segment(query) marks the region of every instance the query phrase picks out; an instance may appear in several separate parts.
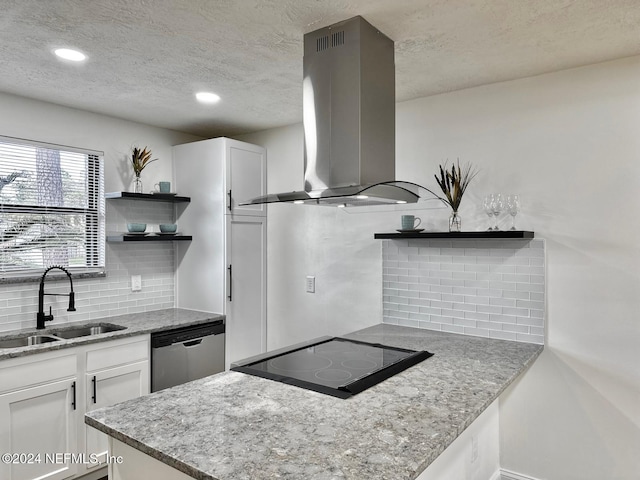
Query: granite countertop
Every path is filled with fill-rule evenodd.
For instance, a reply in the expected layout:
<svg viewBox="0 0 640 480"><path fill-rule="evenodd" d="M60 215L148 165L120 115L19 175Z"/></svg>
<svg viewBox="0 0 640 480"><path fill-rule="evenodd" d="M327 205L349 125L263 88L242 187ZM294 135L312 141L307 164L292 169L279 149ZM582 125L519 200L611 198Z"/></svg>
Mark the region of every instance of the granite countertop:
<svg viewBox="0 0 640 480"><path fill-rule="evenodd" d="M88 321L58 324L51 324L41 331L34 328L10 331L0 333L0 340L10 339L27 335L55 335L55 331L86 325L113 324L127 327L126 329L103 334L81 337L42 344L15 348L0 349L0 360L67 348L75 346L111 340L156 332L174 328L198 324L226 318L224 315L185 309L172 308L153 311L115 316Z"/></svg>
<svg viewBox="0 0 640 480"><path fill-rule="evenodd" d="M344 336L364 341L433 352L434 356L357 395L345 400L258 377L229 371L86 414L85 423L197 479L229 480L292 479L325 480L415 479L511 382L526 370L543 350L543 346L381 324Z"/></svg>

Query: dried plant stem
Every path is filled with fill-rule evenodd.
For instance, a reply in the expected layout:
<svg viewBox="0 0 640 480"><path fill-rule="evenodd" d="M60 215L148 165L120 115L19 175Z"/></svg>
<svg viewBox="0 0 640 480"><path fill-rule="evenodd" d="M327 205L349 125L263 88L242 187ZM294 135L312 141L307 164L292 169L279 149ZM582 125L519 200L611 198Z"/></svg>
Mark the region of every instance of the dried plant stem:
<svg viewBox="0 0 640 480"><path fill-rule="evenodd" d="M450 171L441 165L439 167L440 176L434 175L435 178L446 198L442 198L438 196L442 201L451 207L454 212L458 211L463 195L472 179L479 173L469 164L461 167L458 158L457 167L453 164Z"/></svg>
<svg viewBox="0 0 640 480"><path fill-rule="evenodd" d="M146 148L145 146L142 150L134 146L132 153L131 160L133 169L136 176L139 177L143 169L150 163L158 159L151 159L151 151Z"/></svg>

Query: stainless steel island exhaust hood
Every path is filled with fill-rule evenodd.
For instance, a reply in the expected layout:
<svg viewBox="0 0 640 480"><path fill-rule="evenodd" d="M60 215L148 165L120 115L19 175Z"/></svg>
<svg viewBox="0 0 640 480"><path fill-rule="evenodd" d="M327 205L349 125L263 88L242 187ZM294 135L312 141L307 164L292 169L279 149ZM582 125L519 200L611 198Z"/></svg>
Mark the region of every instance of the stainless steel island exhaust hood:
<svg viewBox="0 0 640 480"><path fill-rule="evenodd" d="M304 190L267 195L250 200L245 204L255 204L280 202L343 206L416 203L420 186L409 182L395 181L395 88L394 45L392 41L360 16L347 20L304 35L303 86L303 112L305 163Z"/></svg>

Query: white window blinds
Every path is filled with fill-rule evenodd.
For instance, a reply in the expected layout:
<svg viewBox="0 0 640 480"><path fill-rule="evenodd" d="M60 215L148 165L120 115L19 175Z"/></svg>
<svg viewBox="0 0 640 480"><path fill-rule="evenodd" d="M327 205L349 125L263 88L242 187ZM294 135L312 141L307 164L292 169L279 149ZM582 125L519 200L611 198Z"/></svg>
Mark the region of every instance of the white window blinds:
<svg viewBox="0 0 640 480"><path fill-rule="evenodd" d="M0 277L4 278L35 274L43 269L53 265L65 266L78 273L104 270L105 244L104 220L103 153L34 142L0 136Z"/></svg>

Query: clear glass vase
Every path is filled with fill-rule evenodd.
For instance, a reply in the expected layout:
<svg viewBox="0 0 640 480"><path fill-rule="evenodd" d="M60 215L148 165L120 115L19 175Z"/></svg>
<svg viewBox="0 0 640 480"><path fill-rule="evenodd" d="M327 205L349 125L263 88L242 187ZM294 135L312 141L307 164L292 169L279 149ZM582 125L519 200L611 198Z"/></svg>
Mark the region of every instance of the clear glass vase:
<svg viewBox="0 0 640 480"><path fill-rule="evenodd" d="M461 232L461 218L457 211L453 211L450 216L449 219L449 231L452 232Z"/></svg>
<svg viewBox="0 0 640 480"><path fill-rule="evenodd" d="M139 175L135 177L133 185L133 192L136 193L143 193L143 188L142 181Z"/></svg>

